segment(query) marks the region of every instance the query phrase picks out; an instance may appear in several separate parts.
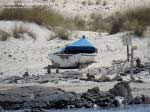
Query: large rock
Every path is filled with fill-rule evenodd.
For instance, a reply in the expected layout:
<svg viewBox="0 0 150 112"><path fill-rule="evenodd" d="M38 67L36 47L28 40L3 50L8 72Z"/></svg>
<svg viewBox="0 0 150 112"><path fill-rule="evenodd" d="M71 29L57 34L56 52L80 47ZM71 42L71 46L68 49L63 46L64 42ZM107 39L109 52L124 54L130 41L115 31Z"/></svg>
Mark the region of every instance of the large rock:
<svg viewBox="0 0 150 112"><path fill-rule="evenodd" d="M19 109L30 109L34 110L41 109L61 109L80 108L86 108L105 107L114 107L119 106L119 101L121 101L119 98L119 100L114 96L121 96L129 98L132 97L130 92L129 89L130 89L126 83L118 83L110 92L106 92L100 91L98 87L93 87L95 88L90 89L86 92L81 94L78 94L74 92L67 92L62 90L58 88L33 86L27 87L22 87L6 90L0 90L0 107L2 107L4 109L12 109L10 110ZM120 91L121 92L116 92L116 91Z"/></svg>
<svg viewBox="0 0 150 112"><path fill-rule="evenodd" d="M150 97L143 95L139 96L137 96L134 98L132 103L137 104L150 104Z"/></svg>
<svg viewBox="0 0 150 112"><path fill-rule="evenodd" d="M118 96L123 97L127 100L127 103L130 103L132 100L133 99L130 87L128 82L121 82L117 84L111 89L110 90L110 94L111 92L114 96Z"/></svg>
<svg viewBox="0 0 150 112"><path fill-rule="evenodd" d="M82 98L86 99L88 101L92 102L93 106L96 105L100 107L112 107L119 106L116 104L118 104L115 99L113 95L109 92L106 92L100 91L98 87L93 87L95 88L90 89L86 92L82 94Z"/></svg>
<svg viewBox="0 0 150 112"><path fill-rule="evenodd" d="M58 105L56 105L54 107L53 102L54 103L63 102L64 105L63 109L65 107L65 103L64 102L68 102L68 103L72 100L79 99L77 98L81 96L79 96L75 93L71 92L66 92L60 89L54 88L42 87L33 86L29 87L24 87L13 89L8 90L0 91L0 106L5 109L12 109L35 108L44 108L48 109L53 107L54 109L56 107L56 109ZM53 103L51 103L52 101Z"/></svg>

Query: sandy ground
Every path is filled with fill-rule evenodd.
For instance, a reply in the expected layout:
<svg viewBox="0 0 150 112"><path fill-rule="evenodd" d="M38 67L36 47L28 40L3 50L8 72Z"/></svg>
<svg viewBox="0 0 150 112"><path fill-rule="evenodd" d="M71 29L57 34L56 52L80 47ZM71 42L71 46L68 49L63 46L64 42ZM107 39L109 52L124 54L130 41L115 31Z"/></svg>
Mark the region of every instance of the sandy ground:
<svg viewBox="0 0 150 112"><path fill-rule="evenodd" d="M48 54L56 51L67 44L71 43L76 40L82 37L83 34L97 47L99 52L96 59L96 63L93 64L81 70L86 73L87 69L91 70L93 74L94 73L92 70L102 69L102 72L97 74L96 77L100 77L102 75L108 75L108 71L107 67L112 67L112 60L126 60L126 46L122 46L122 36L127 33L119 33L115 35L109 35L104 36L96 32L75 31L70 35L71 39L66 41L56 38L52 40L47 41L54 33L45 28L32 23L25 23L26 27L33 28L33 30L36 34L37 39L33 40L29 38L19 39L15 39L11 37L6 41L0 41L0 79L4 79L13 76L18 76L23 77L24 72L28 71L31 76L45 75L47 71L43 68L49 64L51 64ZM57 87L69 91L83 92L90 88L97 86L103 91L106 91L113 87L117 82L104 82L100 83L92 82L87 82L76 80L66 80L64 81L62 80L57 83L51 83L51 82L44 84L33 83L21 84L6 84L0 83L0 89L8 89L16 87L36 85L41 86ZM140 57L143 63L150 62L150 50L149 52L150 44L150 38L140 38L133 36L133 44L131 45L137 46L137 50L135 50L134 55L136 57ZM143 94L150 95L150 84L149 86L150 80L150 76L147 70L139 74L135 75L135 78L140 79L144 81L144 83L130 83L134 95ZM12 22L0 21L0 28L9 32L16 22ZM128 81L129 76L123 78ZM21 22L17 22L17 24L24 24ZM116 74L109 75L112 77Z"/></svg>

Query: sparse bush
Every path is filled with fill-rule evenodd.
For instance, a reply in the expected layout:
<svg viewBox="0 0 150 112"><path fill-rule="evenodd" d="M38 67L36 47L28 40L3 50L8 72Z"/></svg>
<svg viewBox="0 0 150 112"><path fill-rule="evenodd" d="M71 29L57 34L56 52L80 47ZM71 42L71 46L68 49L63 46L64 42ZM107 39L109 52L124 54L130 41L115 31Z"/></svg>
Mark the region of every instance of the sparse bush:
<svg viewBox="0 0 150 112"><path fill-rule="evenodd" d="M48 10L44 8L36 7L34 8L28 9L24 8L2 9L4 10L0 12L0 20L19 20L24 21L35 22L41 25L51 26L52 28L52 30L56 28L54 27L61 27L62 29L77 30L83 30L102 31L106 31L112 34L122 31L134 31L137 35L141 36L146 26L150 26L150 7L141 8L132 10L128 10L127 12L120 14L122 13L117 12L116 15L114 15L110 17L104 18L99 14L91 14L91 20L87 21L86 22L83 18L82 20L81 17L77 16L73 18L65 18L57 13L53 10ZM36 35L30 31L26 31L28 30L23 28L19 27L21 28L15 28L13 32L13 34L15 38L19 38L18 33L28 32L28 33L31 37L35 38ZM66 31L60 30L62 31L57 31L57 33L55 34L66 35L68 34L64 33ZM105 0L102 3L104 6L107 5L107 1ZM101 1L102 0L97 0L95 4L99 4ZM84 4L87 2L83 1L82 4ZM91 2L92 4L91 0L89 0L89 4ZM65 36L60 36L63 37L67 37Z"/></svg>
<svg viewBox="0 0 150 112"><path fill-rule="evenodd" d="M44 25L54 27L52 28L57 27L61 27L65 28L67 27L69 29L83 29L84 27L85 21L81 19L79 19L81 18L77 16L74 18L65 18L57 13L53 10L49 9L49 10L44 8L36 7L30 9L22 8L18 8L14 9L16 8L4 9L4 10L0 12L0 20L18 20L25 21L34 22L40 25ZM16 27L13 32L15 33L16 32L22 32L17 30L20 30L18 29L22 30L24 29L20 28L16 29ZM17 36L18 38L18 36L14 34L16 38Z"/></svg>
<svg viewBox="0 0 150 112"><path fill-rule="evenodd" d="M24 25L19 25L15 24L14 28L12 30L12 36L17 39L20 39L22 35L29 32L29 29L25 27L22 26Z"/></svg>
<svg viewBox="0 0 150 112"><path fill-rule="evenodd" d="M98 14L93 14L95 13L91 14L91 20L89 24L90 26L90 30L95 31L102 32L100 31L105 31L110 32L112 26L110 20L106 19L103 18L102 15Z"/></svg>
<svg viewBox="0 0 150 112"><path fill-rule="evenodd" d="M107 82L112 80L107 76L104 75L100 77L99 80L101 82Z"/></svg>
<svg viewBox="0 0 150 112"><path fill-rule="evenodd" d="M36 40L36 34L29 30L28 30L27 34L33 39Z"/></svg>
<svg viewBox="0 0 150 112"><path fill-rule="evenodd" d="M32 38L35 40L36 38L36 34L29 30L30 29L26 27L21 24L22 25L19 25L15 24L14 28L12 30L12 36L17 39L24 38L23 34L27 34Z"/></svg>
<svg viewBox="0 0 150 112"><path fill-rule="evenodd" d="M82 1L82 5L86 5L86 1Z"/></svg>
<svg viewBox="0 0 150 112"><path fill-rule="evenodd" d="M150 20L149 22L150 18L150 12L149 14L150 10L150 7L143 7L145 8L141 8L133 10L129 10L123 14L118 15L119 20L118 22L120 25L120 29L123 30L130 30L134 31L136 35L141 36L142 36L143 32L144 31L146 26L150 26Z"/></svg>
<svg viewBox="0 0 150 112"><path fill-rule="evenodd" d="M100 5L101 4L101 0L97 0L96 3L96 5Z"/></svg>
<svg viewBox="0 0 150 112"><path fill-rule="evenodd" d="M54 30L56 31L55 32L58 38L59 37L61 39L65 40L69 40L69 31L66 29L62 28L58 28Z"/></svg>
<svg viewBox="0 0 150 112"><path fill-rule="evenodd" d="M89 0L88 3L88 5L93 5L93 3Z"/></svg>
<svg viewBox="0 0 150 112"><path fill-rule="evenodd" d="M107 0L103 1L103 6L106 6L107 5L107 1L105 1Z"/></svg>
<svg viewBox="0 0 150 112"><path fill-rule="evenodd" d="M10 34L2 30L0 30L0 41L5 41L9 38L7 37L10 37Z"/></svg>
<svg viewBox="0 0 150 112"><path fill-rule="evenodd" d="M1 11L0 16L0 20L17 20L33 22L40 24L48 24L52 26L57 26L61 24L62 22L63 24L64 19L63 17L56 13L52 10L48 10L45 8L37 7L35 7L30 9L24 8L17 8L3 9L5 10Z"/></svg>

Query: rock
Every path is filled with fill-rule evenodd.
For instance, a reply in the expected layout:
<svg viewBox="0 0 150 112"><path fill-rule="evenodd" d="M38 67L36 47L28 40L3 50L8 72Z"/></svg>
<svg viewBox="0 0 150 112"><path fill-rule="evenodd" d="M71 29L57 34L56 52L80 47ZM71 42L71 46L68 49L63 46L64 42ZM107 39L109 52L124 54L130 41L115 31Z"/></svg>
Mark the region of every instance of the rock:
<svg viewBox="0 0 150 112"><path fill-rule="evenodd" d="M99 80L101 82L107 82L112 80L108 77L104 75L100 77Z"/></svg>
<svg viewBox="0 0 150 112"><path fill-rule="evenodd" d="M29 87L24 87L12 89L6 90L1 90L0 93L0 104L2 108L7 109L13 109L11 110L18 109L35 108L49 108L50 105L49 102L52 101L58 100L58 96L64 93L64 91L60 89L54 88L42 87L33 86Z"/></svg>
<svg viewBox="0 0 150 112"><path fill-rule="evenodd" d="M126 105L126 99L125 101L124 97L116 96L115 99L117 103L118 106L122 106Z"/></svg>
<svg viewBox="0 0 150 112"><path fill-rule="evenodd" d="M142 95L142 100L144 104L150 104L150 97Z"/></svg>
<svg viewBox="0 0 150 112"><path fill-rule="evenodd" d="M144 81L139 79L140 80L134 80L131 82L140 83L144 83Z"/></svg>
<svg viewBox="0 0 150 112"><path fill-rule="evenodd" d="M95 76L93 75L89 75L91 74L87 73L87 77L86 81L91 81L95 80Z"/></svg>
<svg viewBox="0 0 150 112"><path fill-rule="evenodd" d="M130 87L128 82L121 82L117 84L111 89L110 90L110 94L111 92L114 96L118 96L123 97L127 100L127 103L130 103L132 100L133 99Z"/></svg>
<svg viewBox="0 0 150 112"><path fill-rule="evenodd" d="M0 112L5 112L1 106L0 107Z"/></svg>
<svg viewBox="0 0 150 112"><path fill-rule="evenodd" d="M136 96L134 99L133 103L136 104L142 104L143 103L142 96Z"/></svg>
<svg viewBox="0 0 150 112"><path fill-rule="evenodd" d="M5 80L9 81L7 82L10 83L17 83L17 81L22 79L22 77L18 76L13 76Z"/></svg>
<svg viewBox="0 0 150 112"><path fill-rule="evenodd" d="M90 89L89 88L87 92L91 94L99 94L100 92L99 88L97 87L93 87L95 88Z"/></svg>
<svg viewBox="0 0 150 112"><path fill-rule="evenodd" d="M122 72L121 71L120 76L127 76L127 74Z"/></svg>
<svg viewBox="0 0 150 112"><path fill-rule="evenodd" d="M98 87L94 87L94 88L88 90L87 92L83 93L81 97L87 100L88 102L89 100L92 104L92 108L96 103L97 106L102 107L112 107L116 106L115 103L116 105L114 97L110 92L104 92L100 91Z"/></svg>
<svg viewBox="0 0 150 112"><path fill-rule="evenodd" d="M81 73L77 71L66 71L62 73L63 78L68 79L79 79L81 77Z"/></svg>
<svg viewBox="0 0 150 112"><path fill-rule="evenodd" d="M129 97L130 92L129 89L128 84L127 84L124 82L118 84L111 90L110 91L112 92L106 92L100 91L98 87L95 87L82 94L78 94L74 92L67 92L62 90L58 88L34 86L24 87L15 88L6 90L0 90L0 106L4 109L14 110L19 109L31 109L31 112L44 112L46 111L42 109L61 109L80 108L88 108L111 107L115 107L120 105L120 101L122 102L123 100L117 100L115 96L123 96L124 98ZM148 102L148 98L144 97L143 99L145 99L142 101ZM122 91L118 93L113 92L113 91L117 91ZM123 90L119 88L124 88Z"/></svg>
<svg viewBox="0 0 150 112"><path fill-rule="evenodd" d="M49 104L50 108L60 109L75 108L76 106L75 107L76 103L75 105L76 102L75 101L80 99L80 95L73 92L64 92L58 95L57 96L55 100L49 102L50 106Z"/></svg>
<svg viewBox="0 0 150 112"><path fill-rule="evenodd" d="M112 79L115 81L123 81L123 80L121 76L117 76Z"/></svg>
<svg viewBox="0 0 150 112"><path fill-rule="evenodd" d="M94 105L93 104L92 102L87 100L83 98L82 98L75 100L75 101L74 105L75 103L75 108L90 108Z"/></svg>
<svg viewBox="0 0 150 112"><path fill-rule="evenodd" d="M29 77L29 73L27 72L25 72L23 76L23 78L25 78Z"/></svg>
<svg viewBox="0 0 150 112"><path fill-rule="evenodd" d="M8 57L12 57L13 56L9 54Z"/></svg>

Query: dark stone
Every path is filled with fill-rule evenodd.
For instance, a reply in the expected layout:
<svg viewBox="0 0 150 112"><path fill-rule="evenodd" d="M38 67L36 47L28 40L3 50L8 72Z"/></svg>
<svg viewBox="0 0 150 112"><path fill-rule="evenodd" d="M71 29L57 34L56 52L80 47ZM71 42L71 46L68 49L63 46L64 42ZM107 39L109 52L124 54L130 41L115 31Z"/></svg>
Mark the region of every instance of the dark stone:
<svg viewBox="0 0 150 112"><path fill-rule="evenodd" d="M94 105L95 104L99 106L100 107L112 107L116 106L114 97L110 92L106 92L100 91L98 87L93 87L95 88L90 89L85 93L83 93L81 97L87 100L88 101L89 101Z"/></svg>
<svg viewBox="0 0 150 112"><path fill-rule="evenodd" d="M136 60L136 66L140 68L141 66L141 61L138 57Z"/></svg>
<svg viewBox="0 0 150 112"><path fill-rule="evenodd" d="M144 104L150 104L150 97L142 95L142 100Z"/></svg>
<svg viewBox="0 0 150 112"><path fill-rule="evenodd" d="M49 108L49 103L47 102L58 100L58 96L64 93L64 91L60 89L54 88L42 87L33 86L29 87L24 87L12 89L6 90L1 90L0 93L0 104L2 108L7 109L12 109L12 110L17 109L21 109L32 108L30 107L35 108ZM64 95L67 94L66 92Z"/></svg>
<svg viewBox="0 0 150 112"><path fill-rule="evenodd" d="M83 98L82 98L75 100L75 107L78 108L90 108L94 105L93 104L92 102L87 100Z"/></svg>
<svg viewBox="0 0 150 112"><path fill-rule="evenodd" d="M127 76L127 74L125 73L120 73L120 76Z"/></svg>
<svg viewBox="0 0 150 112"><path fill-rule="evenodd" d="M121 76L117 76L113 78L113 80L118 81L123 81L122 77Z"/></svg>
<svg viewBox="0 0 150 112"><path fill-rule="evenodd" d="M99 88L97 87L93 87L95 88L90 89L89 88L87 92L91 94L99 94L100 92Z"/></svg>
<svg viewBox="0 0 150 112"><path fill-rule="evenodd" d="M54 88L34 86L24 87L15 88L7 90L0 90L0 106L4 109L14 110L19 109L31 109L31 112L44 112L46 111L42 109L61 109L80 108L92 108L96 106L97 107L114 107L119 106L119 104L114 95L118 96L122 96L129 97L128 95L130 94L128 85L124 82L117 84L111 91L111 92L113 93L100 91L98 87L95 87L82 94L78 94L74 92L66 92L58 88ZM118 93L117 93L112 92L113 91L122 91ZM143 101L149 101L144 99L146 99L144 96ZM119 88L124 88L123 90Z"/></svg>
<svg viewBox="0 0 150 112"><path fill-rule="evenodd" d="M29 77L29 73L27 72L25 72L23 76L23 78L25 78Z"/></svg>
<svg viewBox="0 0 150 112"><path fill-rule="evenodd" d="M7 82L10 83L17 83L17 81L22 79L22 77L18 76L13 76L5 80L9 81Z"/></svg>
<svg viewBox="0 0 150 112"><path fill-rule="evenodd" d="M103 76L100 78L99 79L100 82L107 82L112 80L108 77L104 75L105 76Z"/></svg>
<svg viewBox="0 0 150 112"><path fill-rule="evenodd" d="M111 93L115 96L119 96L124 97L127 101L127 103L131 102L133 98L132 95L130 87L128 82L121 82L117 84L111 89L110 88L110 93Z"/></svg>
<svg viewBox="0 0 150 112"><path fill-rule="evenodd" d="M142 97L140 96L136 96L134 99L134 104L142 104L143 102Z"/></svg>
<svg viewBox="0 0 150 112"><path fill-rule="evenodd" d="M8 55L8 57L12 57L12 55Z"/></svg>
<svg viewBox="0 0 150 112"><path fill-rule="evenodd" d="M62 77L66 79L79 79L81 77L81 73L78 71L66 71L62 73Z"/></svg>
<svg viewBox="0 0 150 112"><path fill-rule="evenodd" d="M93 81L95 79L94 75L89 75L91 74L87 73L87 79L85 80L89 81Z"/></svg>

